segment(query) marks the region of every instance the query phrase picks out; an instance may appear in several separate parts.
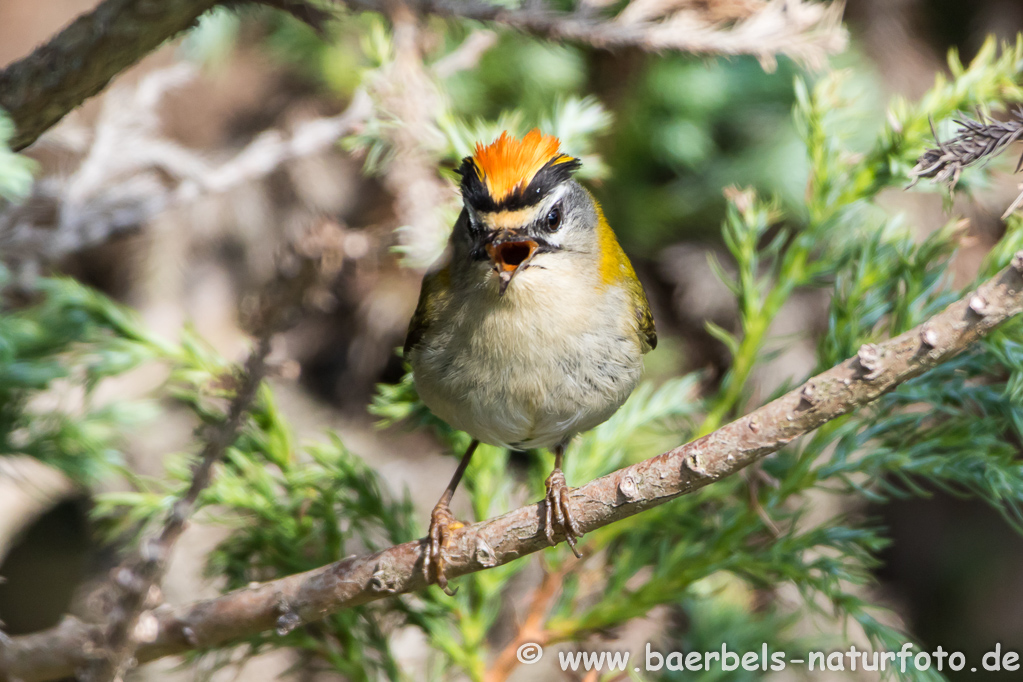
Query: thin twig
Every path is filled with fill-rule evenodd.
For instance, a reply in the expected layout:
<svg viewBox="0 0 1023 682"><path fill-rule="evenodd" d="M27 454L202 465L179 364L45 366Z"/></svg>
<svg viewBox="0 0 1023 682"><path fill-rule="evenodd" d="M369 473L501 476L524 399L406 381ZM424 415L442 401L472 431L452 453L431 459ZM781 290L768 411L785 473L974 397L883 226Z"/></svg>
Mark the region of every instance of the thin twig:
<svg viewBox="0 0 1023 682"><path fill-rule="evenodd" d="M154 607L170 554L196 507L200 495L210 484L214 467L237 438L257 395L259 387L267 373L272 337L295 322L309 293L327 277L333 276L338 267L336 229L326 220L310 230L280 256L277 276L264 290L248 321L257 336L256 345L235 382L237 386L224 420L208 428L205 434L202 452L193 466L189 488L174 504L159 535L144 541L138 555L124 562L112 572L113 606L92 655L76 672L80 678L92 682L106 682L122 679L127 670L135 664L134 653L139 643L151 641L157 621L147 609Z"/></svg>
<svg viewBox="0 0 1023 682"><path fill-rule="evenodd" d="M570 40L608 49L629 47L652 51L676 51L707 55L755 55L769 68L778 55L785 55L810 66L821 66L828 55L844 50L848 37L840 22L844 4L788 0L749 3L750 11L722 21L720 17L669 2L632 1L634 9L610 18L579 12L572 14L533 9L512 10L474 0L419 0L412 5L417 12L500 24L553 40ZM201 15L217 4L217 0L105 0L96 9L81 16L29 55L0 71L0 106L12 117L17 131L10 144L15 151L27 147L80 103L103 90L114 77L171 38L194 25ZM321 33L330 15L314 4L299 0L252 0L291 13ZM391 4L378 0L342 0L354 9L386 13ZM225 0L228 7L243 4L240 0Z"/></svg>
<svg viewBox="0 0 1023 682"><path fill-rule="evenodd" d="M230 404L227 418L209 431L201 456L193 467L191 483L186 493L176 501L160 534L144 542L138 556L120 565L112 574L112 582L116 592L115 600L97 657L77 671L79 678L93 682L120 680L132 665L134 651L140 640L147 640L152 632L151 621L145 623L140 620L154 594L158 591L171 553L196 505L200 493L209 485L214 465L219 462L227 448L236 440L246 415L256 397L257 390L267 371L267 360L271 347L272 330L268 329L258 340L256 348L246 362L238 389Z"/></svg>
<svg viewBox="0 0 1023 682"><path fill-rule="evenodd" d="M737 472L823 424L867 404L923 372L958 355L1005 321L1023 311L1023 252L1019 252L1008 267L923 324L883 343L864 345L856 355L761 408L697 440L594 480L571 492L571 502L578 523L586 533L694 491ZM425 541L418 540L205 600L153 612L152 638L137 649L140 662L190 650L211 648L277 627L284 616L291 627L297 622L313 622L337 611L394 595L427 588L420 565ZM455 577L505 564L549 546L540 519L544 518L542 501L454 531L450 546L449 575ZM39 682L68 675L85 662L97 632L96 627L69 618L56 628L15 639L0 649L0 679ZM289 612L281 614L280 604L287 603Z"/></svg>
<svg viewBox="0 0 1023 682"><path fill-rule="evenodd" d="M523 9L513 9L477 0L414 0L409 3L417 12L499 24L551 40L578 42L604 49L634 48L654 52L674 51L705 55L754 55L770 70L777 56L784 55L813 68L822 67L828 55L841 52L847 44L847 33L841 24L844 2L823 3L804 0L773 0L746 4L746 9L724 21L715 12L701 11L688 3L665 2L658 0L633 0L618 14L610 17L594 14L585 7L578 12L567 13L534 6ZM378 0L337 0L356 10L380 11Z"/></svg>
<svg viewBox="0 0 1023 682"><path fill-rule="evenodd" d="M74 173L46 178L36 183L29 198L20 204L7 205L0 213L0 258L17 273L30 276L66 256L139 230L158 214L209 195L228 192L245 183L257 181L294 160L325 153L373 114L373 104L364 90L356 90L347 108L339 114L300 122L289 131L265 130L227 160L214 164L207 156L164 138L157 109L166 94L194 79L197 71L185 63L151 72L133 88L114 88L106 94L90 143Z"/></svg>

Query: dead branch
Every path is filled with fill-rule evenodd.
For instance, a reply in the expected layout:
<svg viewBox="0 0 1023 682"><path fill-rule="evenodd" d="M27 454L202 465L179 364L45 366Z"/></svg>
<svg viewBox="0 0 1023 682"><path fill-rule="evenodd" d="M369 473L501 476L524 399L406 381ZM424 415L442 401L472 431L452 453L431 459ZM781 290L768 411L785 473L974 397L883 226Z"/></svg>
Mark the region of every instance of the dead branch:
<svg viewBox="0 0 1023 682"><path fill-rule="evenodd" d="M238 388L229 408L227 418L206 435L204 448L192 471L192 481L187 491L174 505L160 534L143 542L139 555L123 563L112 572L111 584L115 590L115 602L95 655L76 670L80 678L94 682L110 682L121 679L134 662L133 655L138 642L148 639L154 623L151 617L145 617L147 604L158 592L171 550L183 531L201 493L209 484L214 466L222 457L227 448L236 440L246 415L256 397L256 392L266 373L272 329L259 338L255 349L247 360Z"/></svg>
<svg viewBox="0 0 1023 682"><path fill-rule="evenodd" d="M96 9L80 16L47 42L22 59L0 71L0 106L11 116L17 131L10 143L14 151L26 147L86 99L102 91L117 74L134 64L172 37L193 26L201 15L221 0L104 0ZM223 4L234 7L252 3L267 5L291 14L322 34L329 14L302 0L224 0Z"/></svg>
<svg viewBox="0 0 1023 682"><path fill-rule="evenodd" d="M174 143L163 136L157 108L167 93L190 82L196 75L195 69L184 63L151 72L134 87L113 87L105 97L90 141L85 131L66 131L47 140L81 155L82 159L73 173L45 178L36 183L30 196L23 202L0 209L0 250L3 260L22 279L30 279L44 267L72 254L135 232L163 211L264 178L294 160L324 153L368 118L374 109L367 93L357 90L347 108L339 114L300 122L291 131L271 130L263 132L229 158L215 162L209 156Z"/></svg>
<svg viewBox="0 0 1023 682"><path fill-rule="evenodd" d="M418 0L409 5L418 12L500 24L550 39L575 41L606 49L631 47L649 51L678 51L710 55L755 55L770 69L777 55L785 55L810 66L820 66L828 55L843 50L848 37L841 25L842 2L826 4L807 0L749 0L742 2L719 3L684 0L634 0L614 18L594 16L590 5L583 3L579 11L569 14L539 9L512 10L474 0ZM103 89L117 75L169 39L193 25L202 14L217 4L219 0L105 0L94 10L79 17L44 45L0 72L0 106L13 118L17 131L10 144L15 151L27 147L74 108ZM328 13L302 0L251 0L292 14L322 34ZM347 5L357 10L385 11L385 4L376 0L344 0ZM223 0L223 4L234 7L246 3L241 0Z"/></svg>
<svg viewBox="0 0 1023 682"><path fill-rule="evenodd" d="M702 438L593 481L571 492L577 521L586 533L699 489L736 472L833 419L869 403L930 368L954 357L1000 324L1023 311L1023 252L1018 252L1011 265L925 323L883 343L863 345L856 356L816 376L789 393ZM151 611L149 635L136 654L140 662L190 650L211 648L279 626L316 621L331 613L393 595L426 588L420 566L424 542L420 539L362 557L350 557L331 565L178 607L161 607ZM542 526L542 502L454 531L448 574L454 577L504 564L548 547ZM99 632L99 627L68 618L58 627L0 644L0 680L36 682L67 676L87 662Z"/></svg>
<svg viewBox="0 0 1023 682"><path fill-rule="evenodd" d="M1009 121L994 120L979 112L976 120L966 116L954 119L959 128L955 136L944 142L939 140L932 123L932 132L937 146L925 150L909 174L914 185L920 178L932 178L935 182L947 185L950 190L954 189L964 169L985 162L998 155L1023 135L1023 108L1017 108ZM1023 156L1016 165L1016 173L1023 167Z"/></svg>
<svg viewBox="0 0 1023 682"><path fill-rule="evenodd" d="M410 0L409 5L418 12L499 24L547 39L577 42L604 49L633 48L652 52L675 51L705 55L754 55L768 69L773 68L777 55L784 55L813 68L822 67L828 55L844 51L849 36L841 24L844 2L825 3L804 0L754 0L730 2L683 0L633 0L613 18L594 14L589 4L583 2L578 11L570 13L552 11L544 8L511 9L477 0ZM341 0L354 9L380 11L378 0Z"/></svg>
<svg viewBox="0 0 1023 682"><path fill-rule="evenodd" d="M106 0L94 10L79 17L44 45L0 72L0 105L11 116L17 131L10 144L15 151L28 146L72 109L102 90L112 78L175 35L193 25L198 18L215 4L216 0L167 0L160 2L145 0Z"/></svg>
<svg viewBox="0 0 1023 682"><path fill-rule="evenodd" d="M267 363L273 335L291 325L304 306L308 293L321 284L324 277L333 275L339 267L337 234L330 223L323 221L280 255L278 275L266 288L248 318L257 338L256 345L239 375L231 379L236 387L223 421L208 427L203 435L204 446L192 469L190 487L173 505L159 535L143 541L138 554L125 561L111 572L112 605L107 614L107 624L97 627L88 656L75 667L76 676L91 682L110 682L123 679L124 675L136 662L135 651L140 642L151 641L158 623L149 611L159 600L160 586L172 549L184 530L202 492L210 483L214 467L237 438L269 368Z"/></svg>
<svg viewBox="0 0 1023 682"><path fill-rule="evenodd" d="M1017 107L1010 120L1004 121L995 120L978 111L976 120L965 116L953 120L960 127L955 136L944 142L939 140L932 121L932 132L937 147L925 150L909 173L912 180L910 187L916 184L920 178L931 178L934 182L946 185L950 193L954 190L962 173L966 168L986 163L1004 151L1009 146L1023 137L1023 107ZM1002 215L1000 219L1004 220L1023 204L1023 192L1021 192ZM1020 157L1014 172L1018 173L1023 167L1023 156Z"/></svg>

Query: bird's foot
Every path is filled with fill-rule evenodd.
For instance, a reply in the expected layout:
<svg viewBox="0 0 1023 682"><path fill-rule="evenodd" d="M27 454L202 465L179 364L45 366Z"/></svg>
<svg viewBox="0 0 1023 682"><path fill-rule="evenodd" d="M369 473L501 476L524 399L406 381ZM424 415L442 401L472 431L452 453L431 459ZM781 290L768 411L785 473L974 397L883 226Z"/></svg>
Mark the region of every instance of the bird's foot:
<svg viewBox="0 0 1023 682"><path fill-rule="evenodd" d="M569 498L570 489L567 485L563 472L560 468L555 468L545 482L546 488L546 515L545 532L548 541L552 546L556 544L554 537L555 532L560 531L564 533L567 542L577 558L582 556L576 547L576 539L583 535L572 515Z"/></svg>
<svg viewBox="0 0 1023 682"><path fill-rule="evenodd" d="M423 571L427 584L434 582L448 595L453 597L457 590L449 589L447 579L445 575L445 565L447 561L447 552L452 532L465 525L454 518L447 504L438 503L432 511L430 524L423 562Z"/></svg>

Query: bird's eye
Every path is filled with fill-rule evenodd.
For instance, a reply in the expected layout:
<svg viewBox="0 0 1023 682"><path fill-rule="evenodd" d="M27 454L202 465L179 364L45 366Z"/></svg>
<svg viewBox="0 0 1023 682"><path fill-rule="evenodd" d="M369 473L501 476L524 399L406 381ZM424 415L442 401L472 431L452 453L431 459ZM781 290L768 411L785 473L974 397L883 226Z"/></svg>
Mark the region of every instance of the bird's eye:
<svg viewBox="0 0 1023 682"><path fill-rule="evenodd" d="M555 231L560 227L562 216L559 207L555 206L548 212L546 219L546 226L549 231Z"/></svg>

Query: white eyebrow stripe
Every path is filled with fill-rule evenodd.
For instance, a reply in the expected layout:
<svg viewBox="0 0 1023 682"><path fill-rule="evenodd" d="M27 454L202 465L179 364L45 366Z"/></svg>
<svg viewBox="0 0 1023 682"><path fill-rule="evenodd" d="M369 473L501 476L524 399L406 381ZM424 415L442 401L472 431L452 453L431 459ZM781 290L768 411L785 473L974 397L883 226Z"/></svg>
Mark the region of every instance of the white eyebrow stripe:
<svg viewBox="0 0 1023 682"><path fill-rule="evenodd" d="M561 200L568 191L569 188L567 183L562 183L553 190L546 198L544 205L544 210L551 208L556 203Z"/></svg>

